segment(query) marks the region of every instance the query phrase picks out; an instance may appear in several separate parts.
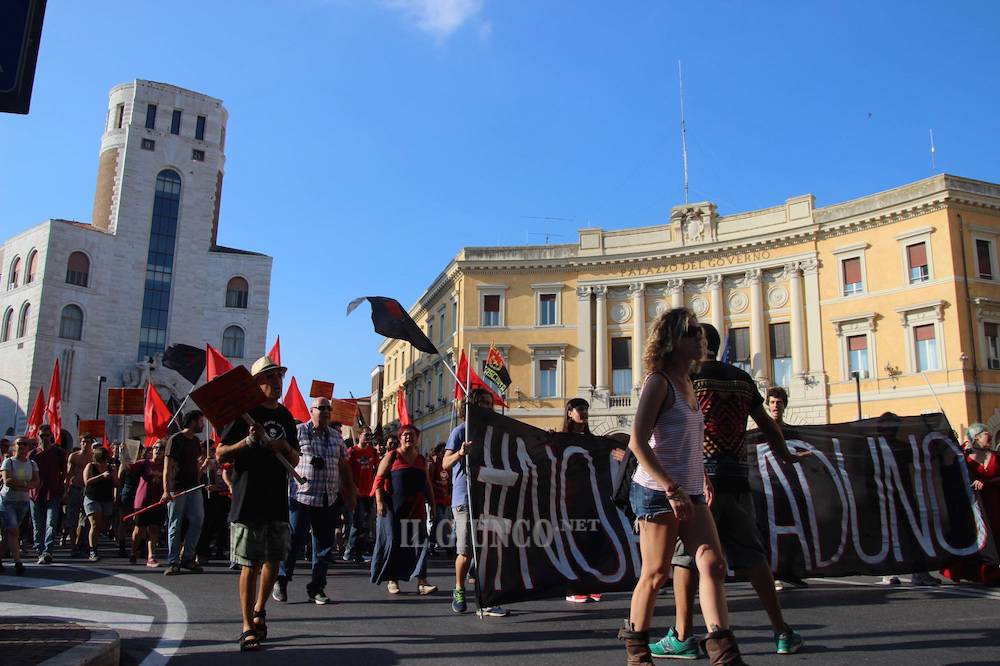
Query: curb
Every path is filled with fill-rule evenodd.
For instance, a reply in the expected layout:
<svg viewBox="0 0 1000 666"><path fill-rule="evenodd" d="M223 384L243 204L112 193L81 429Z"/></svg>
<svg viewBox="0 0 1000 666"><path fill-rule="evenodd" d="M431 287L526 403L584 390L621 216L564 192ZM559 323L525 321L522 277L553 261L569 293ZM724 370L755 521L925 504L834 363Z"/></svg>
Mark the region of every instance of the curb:
<svg viewBox="0 0 1000 666"><path fill-rule="evenodd" d="M86 642L42 662L40 666L119 666L120 658L120 637L116 632L106 628L100 627L86 626L91 635Z"/></svg>

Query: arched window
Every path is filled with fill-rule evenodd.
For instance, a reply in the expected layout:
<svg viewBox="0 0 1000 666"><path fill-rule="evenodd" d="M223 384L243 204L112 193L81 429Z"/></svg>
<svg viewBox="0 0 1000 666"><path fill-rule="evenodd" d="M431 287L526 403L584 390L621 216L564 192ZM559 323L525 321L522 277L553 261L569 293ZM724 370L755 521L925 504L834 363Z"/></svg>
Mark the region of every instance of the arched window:
<svg viewBox="0 0 1000 666"><path fill-rule="evenodd" d="M249 289L247 281L241 277L234 277L227 283L226 300L226 307L247 309L248 305L248 291Z"/></svg>
<svg viewBox="0 0 1000 666"><path fill-rule="evenodd" d="M70 304L63 308L60 322L59 337L72 340L82 340L83 313L80 307Z"/></svg>
<svg viewBox="0 0 1000 666"><path fill-rule="evenodd" d="M38 257L38 253L36 250L32 249L28 256L24 283L28 284L34 281L37 269Z"/></svg>
<svg viewBox="0 0 1000 666"><path fill-rule="evenodd" d="M21 266L21 261L20 257L15 257L11 264L11 267L8 276L8 282L7 289L15 289L18 285Z"/></svg>
<svg viewBox="0 0 1000 666"><path fill-rule="evenodd" d="M66 283L83 287L87 287L89 282L89 258L83 253L78 251L70 254L67 264Z"/></svg>
<svg viewBox="0 0 1000 666"><path fill-rule="evenodd" d="M226 328L224 333L222 345L222 353L225 357L234 359L243 358L244 352L245 332L239 327L234 325Z"/></svg>
<svg viewBox="0 0 1000 666"><path fill-rule="evenodd" d="M0 328L0 342L6 342L10 340L12 335L13 317L13 308L8 307L4 314L2 322L2 328Z"/></svg>
<svg viewBox="0 0 1000 666"><path fill-rule="evenodd" d="M18 338L24 337L27 334L30 323L30 312L31 308L30 303L26 302L22 305L18 322L17 333Z"/></svg>

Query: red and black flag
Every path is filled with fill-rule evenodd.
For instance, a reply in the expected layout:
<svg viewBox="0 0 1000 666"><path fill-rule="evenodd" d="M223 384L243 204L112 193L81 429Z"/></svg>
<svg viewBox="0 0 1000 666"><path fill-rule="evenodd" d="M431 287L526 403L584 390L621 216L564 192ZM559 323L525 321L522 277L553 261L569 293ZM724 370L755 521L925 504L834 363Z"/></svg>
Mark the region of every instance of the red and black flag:
<svg viewBox="0 0 1000 666"><path fill-rule="evenodd" d="M511 382L511 378L502 356L500 352L491 344L484 369L483 374L494 383L502 395L506 395Z"/></svg>
<svg viewBox="0 0 1000 666"><path fill-rule="evenodd" d="M162 365L177 372L192 384L197 382L205 368L206 358L204 350L185 344L173 344L163 352Z"/></svg>
<svg viewBox="0 0 1000 666"><path fill-rule="evenodd" d="M386 337L408 341L417 349L426 353L435 354L439 353L437 349L397 300L391 298L375 296L357 298L349 303L347 310L348 316L363 300L368 300L372 308L372 320L376 332Z"/></svg>

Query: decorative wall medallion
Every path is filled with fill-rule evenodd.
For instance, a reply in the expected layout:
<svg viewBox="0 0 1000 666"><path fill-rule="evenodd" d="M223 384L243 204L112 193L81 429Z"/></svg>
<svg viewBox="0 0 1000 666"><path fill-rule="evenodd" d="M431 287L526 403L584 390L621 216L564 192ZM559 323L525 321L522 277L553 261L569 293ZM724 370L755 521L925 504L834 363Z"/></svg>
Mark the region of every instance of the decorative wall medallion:
<svg viewBox="0 0 1000 666"><path fill-rule="evenodd" d="M662 300L659 300L650 304L648 308L648 314L651 319L654 319L660 316L661 314L669 309L668 303Z"/></svg>
<svg viewBox="0 0 1000 666"><path fill-rule="evenodd" d="M618 302L613 305L610 310L610 317L613 322L618 323L624 323L630 319L632 312L632 308L628 303L622 302Z"/></svg>
<svg viewBox="0 0 1000 666"><path fill-rule="evenodd" d="M709 309L709 305L707 300L701 296L697 296L691 300L691 308L696 316L701 317L707 313Z"/></svg>
<svg viewBox="0 0 1000 666"><path fill-rule="evenodd" d="M767 294L767 299L768 303L771 308L777 308L785 306L788 301L789 293L787 289L783 286L777 286L770 289Z"/></svg>
<svg viewBox="0 0 1000 666"><path fill-rule="evenodd" d="M730 311L734 313L740 313L746 310L749 304L747 296L741 292L735 292L730 295L728 300Z"/></svg>

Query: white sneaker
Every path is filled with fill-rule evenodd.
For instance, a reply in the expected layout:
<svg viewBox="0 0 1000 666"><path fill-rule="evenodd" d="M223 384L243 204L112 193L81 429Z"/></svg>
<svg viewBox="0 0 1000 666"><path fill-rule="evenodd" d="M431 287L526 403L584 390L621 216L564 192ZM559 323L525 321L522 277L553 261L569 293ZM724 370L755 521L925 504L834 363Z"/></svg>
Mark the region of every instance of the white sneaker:
<svg viewBox="0 0 1000 666"><path fill-rule="evenodd" d="M887 575L882 577L880 584L890 586L900 585L900 580L898 576L894 575Z"/></svg>

